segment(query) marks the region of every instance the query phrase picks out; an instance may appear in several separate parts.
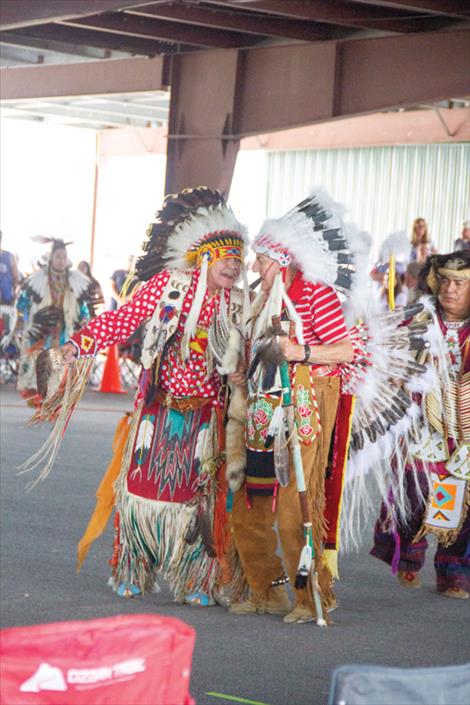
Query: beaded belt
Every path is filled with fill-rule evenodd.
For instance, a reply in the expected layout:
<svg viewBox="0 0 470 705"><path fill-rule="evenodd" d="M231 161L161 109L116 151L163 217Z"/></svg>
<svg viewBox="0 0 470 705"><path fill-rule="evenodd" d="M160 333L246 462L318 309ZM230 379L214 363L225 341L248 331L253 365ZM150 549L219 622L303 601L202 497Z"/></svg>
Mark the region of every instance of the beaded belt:
<svg viewBox="0 0 470 705"><path fill-rule="evenodd" d="M171 392L160 389L157 389L156 400L165 407L173 409L182 413L185 413L199 409L209 403L214 402L212 397L207 398L191 397L176 397L172 396Z"/></svg>

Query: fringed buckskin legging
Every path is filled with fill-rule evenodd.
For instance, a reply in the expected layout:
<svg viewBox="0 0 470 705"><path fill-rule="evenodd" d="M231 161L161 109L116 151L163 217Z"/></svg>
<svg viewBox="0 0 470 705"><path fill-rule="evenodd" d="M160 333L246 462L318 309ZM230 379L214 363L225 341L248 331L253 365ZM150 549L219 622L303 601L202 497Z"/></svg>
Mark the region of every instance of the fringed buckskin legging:
<svg viewBox="0 0 470 705"><path fill-rule="evenodd" d="M309 597L307 589L295 590L294 586L300 554L304 544L303 525L294 469L291 462L289 485L279 488L276 511L272 511L273 500L272 496L251 496L251 509L247 503L244 487L234 495L233 514L233 525L235 542L251 592L266 593L272 581L282 576L284 571L282 560L276 553L277 536L273 526L277 521L285 568L295 595L296 605L310 604L314 613L313 604ZM339 396L340 381L338 377L317 377L312 385L315 391L321 423L320 436L310 445L301 445L306 486L308 490L312 515L314 542L320 588L325 607L330 606L334 601L331 575L321 559L324 533L324 482L330 444L335 422Z"/></svg>

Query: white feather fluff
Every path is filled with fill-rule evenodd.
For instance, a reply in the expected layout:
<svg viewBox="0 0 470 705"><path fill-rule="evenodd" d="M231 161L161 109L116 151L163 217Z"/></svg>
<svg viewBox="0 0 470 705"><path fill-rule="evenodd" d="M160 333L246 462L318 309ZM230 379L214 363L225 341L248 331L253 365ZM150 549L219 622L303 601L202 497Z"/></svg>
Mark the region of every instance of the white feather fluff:
<svg viewBox="0 0 470 705"><path fill-rule="evenodd" d="M86 291L89 286L91 282L88 276L87 276L78 270L73 270L69 272L68 278L69 284L75 297L78 298Z"/></svg>
<svg viewBox="0 0 470 705"><path fill-rule="evenodd" d="M405 231L397 231L391 233L382 243L379 254L379 262L387 262L392 254L394 254L397 261L404 262L408 262L410 257L411 247L409 237Z"/></svg>
<svg viewBox="0 0 470 705"><path fill-rule="evenodd" d="M185 270L189 268L186 256L193 244L198 241L209 233L224 230L229 230L239 233L245 244L248 245L247 228L239 222L230 208L225 205L215 207L199 208L192 218L179 224L168 239L166 257L168 269L178 269Z"/></svg>
<svg viewBox="0 0 470 705"><path fill-rule="evenodd" d="M45 298L46 291L48 284L48 277L47 272L44 268L32 273L27 279L25 283L29 286L32 290L41 300Z"/></svg>

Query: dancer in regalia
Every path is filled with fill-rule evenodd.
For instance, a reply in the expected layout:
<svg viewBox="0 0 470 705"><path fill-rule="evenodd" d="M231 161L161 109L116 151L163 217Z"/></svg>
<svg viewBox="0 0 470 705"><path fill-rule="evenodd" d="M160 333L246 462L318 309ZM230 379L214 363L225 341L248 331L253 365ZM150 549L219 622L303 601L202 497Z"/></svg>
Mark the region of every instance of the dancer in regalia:
<svg viewBox="0 0 470 705"><path fill-rule="evenodd" d="M40 402L36 386L36 358L42 349L61 345L91 317L86 303L89 298L91 289L91 280L79 270L72 270L66 247L68 243L60 239L53 239L39 236L34 239L43 243L51 243L51 249L42 266L22 283L17 302L18 317L17 322L17 337L21 337L17 387L23 397L33 406Z"/></svg>
<svg viewBox="0 0 470 705"><path fill-rule="evenodd" d="M66 363L77 369L100 350L124 341L145 321L141 362L142 370L132 418L121 422L115 435L114 457L97 492L98 502L87 530L78 548L80 566L92 541L102 531L114 503L116 513L112 584L121 596L131 596L156 588L157 575L166 578L177 600L205 606L213 603L227 584L235 595L244 589L243 577L234 552L226 515L226 488L224 478L224 416L227 403L227 379L218 371L210 340L214 341L211 328L223 321L227 330L243 324L244 295L235 285L243 269L245 231L219 192L201 186L168 196L149 229L143 255L136 263L135 275L142 283L129 301L116 311L105 312L72 336L61 349ZM44 364L45 395L44 416L55 404L47 390L55 360L47 358ZM74 369L67 373L73 393ZM241 335L234 347L242 347ZM236 362L239 351L232 350Z"/></svg>
<svg viewBox="0 0 470 705"><path fill-rule="evenodd" d="M351 410L351 398L341 400L340 363L352 362L354 355L337 291L348 294L353 280L352 258L333 204L324 194L316 194L279 219L265 222L253 244L256 257L254 269L261 276L261 293L253 305L248 378L247 467L243 485L234 498L233 519L236 544L251 591L248 599L231 607L233 613L275 613L284 615L284 623L302 623L316 620L321 624L328 622L327 611L335 605L331 576L335 571L335 534L339 497L335 488L341 487ZM283 580L284 566L294 591L295 604L291 609ZM276 553L277 537L273 526L277 520L283 559ZM333 474L330 450L337 449L338 463ZM326 502L329 481L335 484L334 495ZM228 477L235 490L244 478ZM333 537L331 544L326 526L327 510ZM340 436L335 433L335 421L347 431ZM311 566L313 570L313 596L309 580Z"/></svg>
<svg viewBox="0 0 470 705"><path fill-rule="evenodd" d="M395 475L391 490L377 525L372 555L391 565L402 586L410 588L419 588L421 584L420 571L424 563L427 545L426 534L435 534L438 540L434 563L439 594L453 598L467 599L470 592L470 253L456 252L451 254L430 256L421 275L433 297L426 302L426 311L418 316L417 324L432 319L437 321L435 341L431 349L422 354L420 362L428 368L429 384L417 397L420 408L417 433L401 451L405 464L405 471L398 479ZM407 503L407 511L400 517L394 509L403 493ZM398 458L392 458L392 464L396 464Z"/></svg>

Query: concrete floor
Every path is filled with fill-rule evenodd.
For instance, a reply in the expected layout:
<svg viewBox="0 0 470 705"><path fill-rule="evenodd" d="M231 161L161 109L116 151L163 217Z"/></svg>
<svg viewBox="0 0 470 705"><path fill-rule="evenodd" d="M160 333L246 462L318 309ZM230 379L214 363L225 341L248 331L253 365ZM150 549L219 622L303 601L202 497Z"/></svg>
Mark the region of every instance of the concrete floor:
<svg viewBox="0 0 470 705"><path fill-rule="evenodd" d="M412 667L457 664L470 660L469 603L445 599L435 593L431 555L423 572L423 588L409 591L400 587L385 566L368 556L367 549L340 561L341 581L336 584L340 607L334 614L335 626L326 630L308 625L285 625L275 616L233 616L220 606L202 610L174 604L167 589L135 600L120 600L107 585L112 538L110 530L94 544L79 576L75 571L76 546L94 505L94 494L110 456L113 430L122 412L132 407L131 396L87 393L67 432L56 466L48 479L29 493L24 490L28 476L17 477L16 467L38 449L48 430L24 427L31 414L11 387L1 386L1 623L3 627L65 620L138 613L156 613L177 617L196 628L197 636L190 689L199 705L230 702L206 694L216 692L276 705L325 705L333 668L350 663Z"/></svg>

